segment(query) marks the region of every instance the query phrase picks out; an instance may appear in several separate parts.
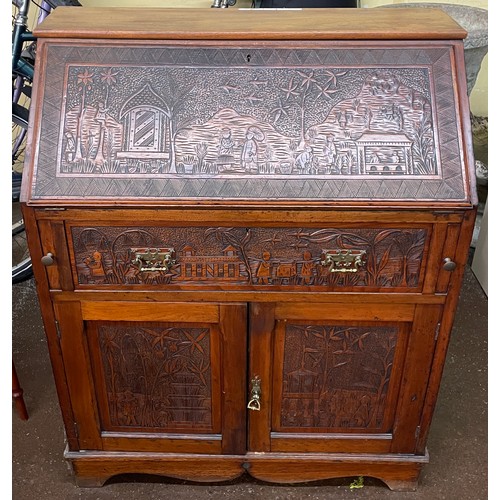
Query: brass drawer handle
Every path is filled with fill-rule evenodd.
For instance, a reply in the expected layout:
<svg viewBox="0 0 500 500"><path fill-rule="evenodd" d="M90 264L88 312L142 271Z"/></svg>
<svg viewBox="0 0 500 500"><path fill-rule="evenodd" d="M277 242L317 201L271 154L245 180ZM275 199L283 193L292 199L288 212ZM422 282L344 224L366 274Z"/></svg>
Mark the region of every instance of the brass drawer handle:
<svg viewBox="0 0 500 500"><path fill-rule="evenodd" d="M365 266L366 250L336 249L334 250L324 250L323 253L321 263L324 267L329 266L329 272L333 273L338 272L346 273L348 272L353 273L358 272L358 268Z"/></svg>
<svg viewBox="0 0 500 500"><path fill-rule="evenodd" d="M129 250L136 256L131 263L139 265L140 271L167 271L176 263L175 258L175 250L172 248L134 248Z"/></svg>
<svg viewBox="0 0 500 500"><path fill-rule="evenodd" d="M254 411L260 411L261 407L260 399L261 395L261 381L260 377L256 375L252 378L251 383L251 397L247 405L247 408Z"/></svg>

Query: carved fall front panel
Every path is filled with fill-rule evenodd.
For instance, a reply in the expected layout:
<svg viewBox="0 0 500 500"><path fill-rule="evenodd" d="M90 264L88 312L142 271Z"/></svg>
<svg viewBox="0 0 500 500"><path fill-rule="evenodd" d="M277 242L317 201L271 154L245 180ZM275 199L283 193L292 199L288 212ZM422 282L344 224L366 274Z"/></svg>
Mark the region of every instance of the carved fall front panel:
<svg viewBox="0 0 500 500"><path fill-rule="evenodd" d="M215 47L201 43L199 47L149 47L49 45L43 115L34 197L68 196L86 198L126 197L147 198L302 199L456 200L465 197L463 163L458 131L450 48L445 46L425 47L350 46L298 47L289 48L281 46Z"/></svg>
<svg viewBox="0 0 500 500"><path fill-rule="evenodd" d="M398 330L397 326L360 326L316 324L312 325L287 323L284 329L283 366L278 368L282 376L280 406L277 430L286 430L290 428L345 431L357 429L387 431L387 401L395 361Z"/></svg>
<svg viewBox="0 0 500 500"><path fill-rule="evenodd" d="M200 432L215 431L212 419L212 392L218 388L212 387L213 368L210 357L211 350L210 327L197 327L150 323L129 324L125 323L101 323L93 325L96 349L94 362L98 364L98 385L99 403L105 430L131 430L135 429Z"/></svg>
<svg viewBox="0 0 500 500"><path fill-rule="evenodd" d="M73 226L71 230L77 285L162 285L207 286L214 284L223 287L302 287L323 289L327 287L357 288L364 287L410 290L418 289L423 279L422 269L425 261L426 243L430 230L422 228L329 228L321 229L269 228L129 227L85 227ZM138 257L148 251L154 252L158 249L170 249L173 257L169 263L156 262L159 266L144 265ZM360 254L359 262L348 269L335 269L327 262L329 253L333 259L353 259Z"/></svg>

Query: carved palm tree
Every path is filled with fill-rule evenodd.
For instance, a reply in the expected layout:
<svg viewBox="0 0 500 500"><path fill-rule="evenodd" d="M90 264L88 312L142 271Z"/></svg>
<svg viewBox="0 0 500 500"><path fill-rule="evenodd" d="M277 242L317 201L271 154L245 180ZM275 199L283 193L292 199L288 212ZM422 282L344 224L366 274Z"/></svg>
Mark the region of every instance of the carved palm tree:
<svg viewBox="0 0 500 500"><path fill-rule="evenodd" d="M78 89L82 94L81 105L78 117L77 116L76 146L75 160L81 160L83 157L82 152L81 129L82 122L86 108L86 97L87 91L91 90L93 82L94 74L90 72L87 67L84 71L77 74L77 83Z"/></svg>

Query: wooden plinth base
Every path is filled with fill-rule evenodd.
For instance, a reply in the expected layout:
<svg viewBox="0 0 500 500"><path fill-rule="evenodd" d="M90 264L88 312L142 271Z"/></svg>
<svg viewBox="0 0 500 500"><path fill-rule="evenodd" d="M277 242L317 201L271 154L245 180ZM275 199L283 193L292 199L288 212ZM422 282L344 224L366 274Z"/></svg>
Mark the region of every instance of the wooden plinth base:
<svg viewBox="0 0 500 500"><path fill-rule="evenodd" d="M107 479L119 474L138 473L160 475L199 482L214 482L232 480L247 472L255 478L263 481L281 483L297 483L343 477L365 476L380 479L393 491L414 491L417 486L418 477L422 468L428 461L428 456L400 455L308 454L300 455L277 453L234 455L211 455L143 453L109 452L72 452L66 451L65 456L72 464L78 485L84 487L98 487L103 485Z"/></svg>

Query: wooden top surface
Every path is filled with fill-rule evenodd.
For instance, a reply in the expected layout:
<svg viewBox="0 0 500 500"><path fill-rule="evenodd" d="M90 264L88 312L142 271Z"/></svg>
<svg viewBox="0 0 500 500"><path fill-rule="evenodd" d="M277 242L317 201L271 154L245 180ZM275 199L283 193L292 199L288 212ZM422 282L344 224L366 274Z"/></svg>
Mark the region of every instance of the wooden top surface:
<svg viewBox="0 0 500 500"><path fill-rule="evenodd" d="M36 29L35 34L39 37L102 39L188 40L386 40L464 39L468 33L441 9L392 9L388 8L366 9L239 9L233 8L225 9L115 8L59 7Z"/></svg>

